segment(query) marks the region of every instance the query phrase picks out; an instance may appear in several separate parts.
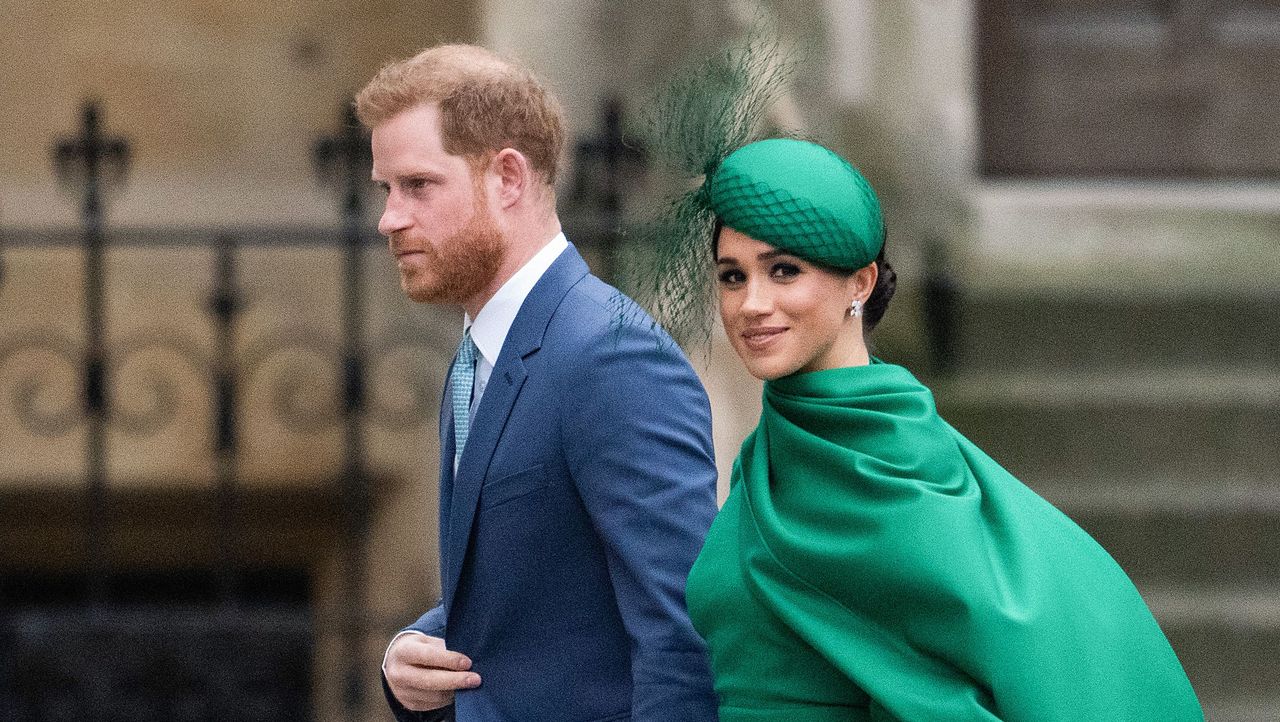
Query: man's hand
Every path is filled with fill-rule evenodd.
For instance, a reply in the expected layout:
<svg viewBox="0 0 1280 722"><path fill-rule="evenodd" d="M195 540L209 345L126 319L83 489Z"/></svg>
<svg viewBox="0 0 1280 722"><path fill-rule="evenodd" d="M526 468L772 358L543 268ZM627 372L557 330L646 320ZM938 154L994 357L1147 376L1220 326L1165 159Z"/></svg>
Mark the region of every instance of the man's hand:
<svg viewBox="0 0 1280 722"><path fill-rule="evenodd" d="M386 654L384 670L388 685L395 696L408 710L425 711L441 708L453 702L454 690L474 688L481 684L480 675L470 671L471 660L463 654L448 650L443 639L419 634L406 634L394 640Z"/></svg>

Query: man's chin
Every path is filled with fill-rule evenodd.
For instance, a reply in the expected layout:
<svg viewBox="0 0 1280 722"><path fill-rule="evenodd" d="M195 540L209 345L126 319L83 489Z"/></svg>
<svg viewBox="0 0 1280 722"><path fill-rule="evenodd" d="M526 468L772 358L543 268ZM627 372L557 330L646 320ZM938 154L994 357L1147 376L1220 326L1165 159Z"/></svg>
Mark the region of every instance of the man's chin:
<svg viewBox="0 0 1280 722"><path fill-rule="evenodd" d="M445 301L441 299L441 289L437 287L417 282L410 278L402 277L401 282L401 287L404 294L411 300L418 303L444 303Z"/></svg>
<svg viewBox="0 0 1280 722"><path fill-rule="evenodd" d="M401 287L406 296L411 300L418 303L446 305L461 305L469 298L479 292L479 289L474 290L438 285L415 282L410 279L402 279Z"/></svg>
<svg viewBox="0 0 1280 722"><path fill-rule="evenodd" d="M426 289L414 286L403 286L402 288L409 299L417 303L432 304L455 304L460 303L460 301L448 298L436 289Z"/></svg>

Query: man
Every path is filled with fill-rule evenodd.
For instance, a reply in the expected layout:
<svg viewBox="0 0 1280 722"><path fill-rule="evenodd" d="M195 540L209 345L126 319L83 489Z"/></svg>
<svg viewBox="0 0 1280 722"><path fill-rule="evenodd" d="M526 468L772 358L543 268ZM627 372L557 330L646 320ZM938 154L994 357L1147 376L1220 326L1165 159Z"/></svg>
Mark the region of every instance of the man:
<svg viewBox="0 0 1280 722"><path fill-rule="evenodd" d="M464 337L446 383L440 418L440 538L443 600L393 640L384 658L384 687L397 719L524 722L610 720L715 720L715 703L704 645L687 619L683 593L686 577L715 512L715 475L706 393L676 346L613 289L594 277L560 231L553 186L564 137L562 114L555 100L528 71L476 46L439 46L383 68L356 99L359 117L372 130L373 178L388 193L379 231L388 237L406 295L419 302L460 304L464 310Z"/></svg>

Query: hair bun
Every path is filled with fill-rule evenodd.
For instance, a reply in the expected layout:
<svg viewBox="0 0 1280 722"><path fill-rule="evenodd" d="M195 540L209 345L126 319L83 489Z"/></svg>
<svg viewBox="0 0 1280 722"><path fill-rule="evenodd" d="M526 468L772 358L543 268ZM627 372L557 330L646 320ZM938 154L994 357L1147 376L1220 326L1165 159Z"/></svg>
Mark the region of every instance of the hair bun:
<svg viewBox="0 0 1280 722"><path fill-rule="evenodd" d="M891 265L884 257L883 247L875 262L878 273L876 283L864 306L862 322L865 334L871 332L883 317L896 290L896 273Z"/></svg>

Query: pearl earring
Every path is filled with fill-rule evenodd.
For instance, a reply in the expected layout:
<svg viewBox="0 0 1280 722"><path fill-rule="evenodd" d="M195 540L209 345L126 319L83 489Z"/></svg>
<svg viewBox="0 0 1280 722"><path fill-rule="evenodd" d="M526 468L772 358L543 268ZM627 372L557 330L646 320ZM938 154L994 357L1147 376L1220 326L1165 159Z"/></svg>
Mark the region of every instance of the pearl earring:
<svg viewBox="0 0 1280 722"><path fill-rule="evenodd" d="M864 303L860 300L856 299L853 300L849 310L849 316L856 318L862 318Z"/></svg>

